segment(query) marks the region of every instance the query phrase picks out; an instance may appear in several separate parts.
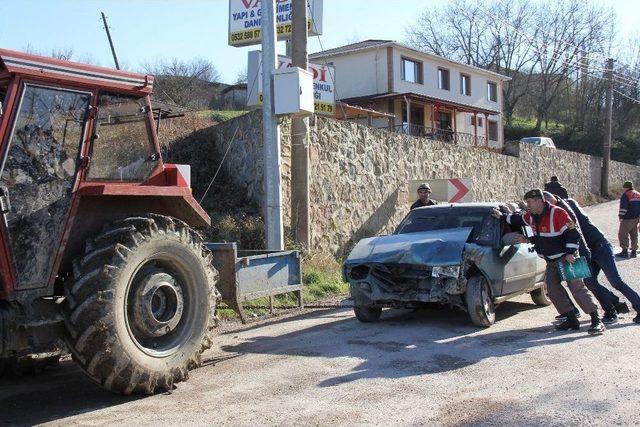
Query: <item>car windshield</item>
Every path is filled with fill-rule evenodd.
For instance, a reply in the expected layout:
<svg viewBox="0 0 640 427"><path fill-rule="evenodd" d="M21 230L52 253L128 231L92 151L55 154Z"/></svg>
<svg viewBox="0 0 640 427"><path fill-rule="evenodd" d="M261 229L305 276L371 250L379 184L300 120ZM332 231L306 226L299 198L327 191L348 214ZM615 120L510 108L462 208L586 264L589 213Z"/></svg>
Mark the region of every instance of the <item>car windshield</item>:
<svg viewBox="0 0 640 427"><path fill-rule="evenodd" d="M523 138L522 137L521 142L535 144L540 144L541 142L541 138L537 137L526 137L528 138Z"/></svg>
<svg viewBox="0 0 640 427"><path fill-rule="evenodd" d="M497 232L499 224L491 215L488 208L456 208L427 207L412 210L403 220L393 234L401 234L430 231L456 228L473 227L473 231L468 241L488 245L492 244Z"/></svg>

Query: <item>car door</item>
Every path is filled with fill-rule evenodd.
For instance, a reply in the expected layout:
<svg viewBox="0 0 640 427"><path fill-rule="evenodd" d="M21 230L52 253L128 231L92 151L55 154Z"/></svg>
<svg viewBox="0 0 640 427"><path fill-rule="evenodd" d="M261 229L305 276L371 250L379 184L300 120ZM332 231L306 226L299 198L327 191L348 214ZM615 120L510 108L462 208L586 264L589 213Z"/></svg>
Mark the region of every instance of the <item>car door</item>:
<svg viewBox="0 0 640 427"><path fill-rule="evenodd" d="M504 273L503 294L509 294L521 291L533 287L538 280L540 273L540 267L539 262L545 263L538 256L534 249L533 245L529 243L522 243L503 247L500 255L504 261Z"/></svg>

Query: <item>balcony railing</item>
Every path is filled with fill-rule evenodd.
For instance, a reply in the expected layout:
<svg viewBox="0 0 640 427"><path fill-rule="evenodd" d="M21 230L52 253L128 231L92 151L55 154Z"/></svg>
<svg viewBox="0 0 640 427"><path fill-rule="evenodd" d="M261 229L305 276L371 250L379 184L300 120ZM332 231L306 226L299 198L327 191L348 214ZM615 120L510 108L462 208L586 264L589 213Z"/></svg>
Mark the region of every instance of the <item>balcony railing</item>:
<svg viewBox="0 0 640 427"><path fill-rule="evenodd" d="M469 133L451 131L444 129L428 127L417 125L412 125L402 124L394 127L393 130L398 133L408 134L413 136L422 137L434 140L456 144L456 145L467 146L488 147L488 142L485 136L469 134Z"/></svg>

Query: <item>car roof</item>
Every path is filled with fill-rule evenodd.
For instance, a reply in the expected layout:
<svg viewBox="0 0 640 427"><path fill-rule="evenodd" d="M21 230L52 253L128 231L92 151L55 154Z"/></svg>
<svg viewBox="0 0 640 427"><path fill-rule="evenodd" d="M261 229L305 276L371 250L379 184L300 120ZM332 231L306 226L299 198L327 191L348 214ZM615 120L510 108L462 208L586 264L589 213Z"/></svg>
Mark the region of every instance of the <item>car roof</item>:
<svg viewBox="0 0 640 427"><path fill-rule="evenodd" d="M413 209L413 210L430 209L438 209L453 208L457 209L474 208L485 208L487 209L500 207L498 202L466 202L464 203L440 203L436 205L426 206Z"/></svg>

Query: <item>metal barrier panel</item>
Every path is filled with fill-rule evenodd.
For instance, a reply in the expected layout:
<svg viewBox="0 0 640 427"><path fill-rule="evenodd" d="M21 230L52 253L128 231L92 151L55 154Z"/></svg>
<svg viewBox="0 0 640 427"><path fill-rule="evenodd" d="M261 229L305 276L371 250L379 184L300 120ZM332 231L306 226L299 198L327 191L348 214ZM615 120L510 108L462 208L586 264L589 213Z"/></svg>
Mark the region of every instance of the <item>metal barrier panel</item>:
<svg viewBox="0 0 640 427"><path fill-rule="evenodd" d="M299 307L303 306L300 256L298 251L238 251L235 243L205 243L213 255L212 265L218 270L220 277L217 287L225 303L239 314L244 324L247 320L241 303L263 297L269 297L269 306L273 313L273 296L290 292L296 292ZM238 257L239 252L243 254L250 253L249 256Z"/></svg>
<svg viewBox="0 0 640 427"><path fill-rule="evenodd" d="M239 289L240 298L245 301L261 297L296 291L302 289L299 254L296 250L271 254L251 256L239 258L236 264L236 278Z"/></svg>

